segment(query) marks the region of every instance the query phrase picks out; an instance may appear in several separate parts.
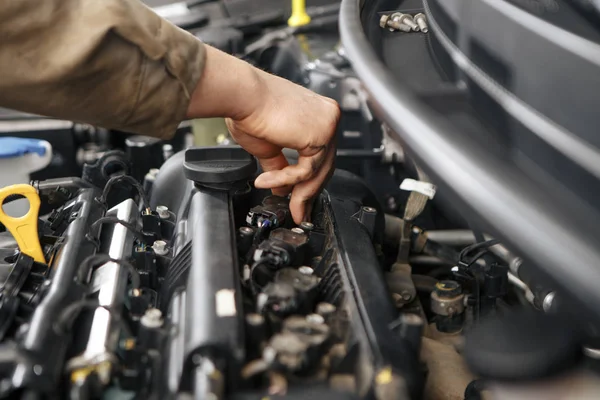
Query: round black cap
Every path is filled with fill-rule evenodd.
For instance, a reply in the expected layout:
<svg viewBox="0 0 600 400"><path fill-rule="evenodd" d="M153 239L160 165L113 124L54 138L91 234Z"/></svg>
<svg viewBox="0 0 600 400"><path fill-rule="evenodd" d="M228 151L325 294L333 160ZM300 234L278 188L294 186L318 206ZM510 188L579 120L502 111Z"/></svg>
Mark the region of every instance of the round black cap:
<svg viewBox="0 0 600 400"><path fill-rule="evenodd" d="M213 147L192 148L185 151L185 160L183 165L186 178L191 180L200 185L220 185L242 181L250 179L257 170L257 166L255 158L239 146L217 146Z"/></svg>
<svg viewBox="0 0 600 400"><path fill-rule="evenodd" d="M569 369L573 366L580 354L580 337L572 322L566 318L556 315L551 315L530 311L519 311L507 315L501 318L494 318L483 322L465 335L465 343L464 356L472 372L484 378L496 380L531 380L544 378Z"/></svg>

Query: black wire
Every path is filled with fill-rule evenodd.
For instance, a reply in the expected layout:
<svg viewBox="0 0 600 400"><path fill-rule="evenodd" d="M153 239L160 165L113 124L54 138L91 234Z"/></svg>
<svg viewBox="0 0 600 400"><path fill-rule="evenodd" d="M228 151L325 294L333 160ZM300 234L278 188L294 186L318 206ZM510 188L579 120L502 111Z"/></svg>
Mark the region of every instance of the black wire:
<svg viewBox="0 0 600 400"><path fill-rule="evenodd" d="M117 264L128 269L130 276L133 288L138 290L141 286L141 278L139 273L136 269L132 264L125 260L117 259L113 258L106 254L94 254L85 258L80 265L79 268L80 271L88 272L86 268L92 267L96 264L103 264L108 262L112 262Z"/></svg>
<svg viewBox="0 0 600 400"><path fill-rule="evenodd" d="M82 299L71 304L64 308L57 317L53 327L56 333L61 334L67 333L69 329L71 329L73 323L79 314L85 309L91 309L104 308L112 313L115 311L106 306L101 306L97 299Z"/></svg>
<svg viewBox="0 0 600 400"><path fill-rule="evenodd" d="M139 240L140 239L143 238L143 234L141 230L136 225L120 219L115 216L106 216L100 218L93 223L90 228L90 232L96 232L98 226L107 223L114 223L119 224L125 227L135 234Z"/></svg>
<svg viewBox="0 0 600 400"><path fill-rule="evenodd" d="M484 249L482 250L470 259L472 260L467 264L466 265L467 270L469 268L474 264L482 257L490 251L488 249Z"/></svg>
<svg viewBox="0 0 600 400"><path fill-rule="evenodd" d="M127 335L131 334L130 330L125 321L118 310L107 306L100 305L97 299L82 299L71 304L63 309L52 326L55 332L60 335L64 335L71 329L74 322L81 312L85 309L89 309L94 310L100 308L107 310L113 317L115 321Z"/></svg>
<svg viewBox="0 0 600 400"><path fill-rule="evenodd" d="M476 250L478 250L484 248L486 249L500 243L497 239L487 241L474 244L466 247L460 252L459 257L459 262L462 262L466 255Z"/></svg>
<svg viewBox="0 0 600 400"><path fill-rule="evenodd" d="M141 184L134 178L128 175L120 175L115 177L110 178L106 184L100 198L100 202L106 204L108 194L114 185L121 182L126 182L130 184L139 192L140 200L143 204L144 208L149 208L150 204L148 200L147 196Z"/></svg>

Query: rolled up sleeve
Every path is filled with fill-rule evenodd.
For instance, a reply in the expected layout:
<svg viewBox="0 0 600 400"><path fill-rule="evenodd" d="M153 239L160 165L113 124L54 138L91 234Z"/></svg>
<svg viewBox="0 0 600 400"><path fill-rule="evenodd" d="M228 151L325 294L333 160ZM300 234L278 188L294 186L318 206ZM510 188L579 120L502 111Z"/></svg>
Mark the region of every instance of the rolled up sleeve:
<svg viewBox="0 0 600 400"><path fill-rule="evenodd" d="M192 35L167 22L137 0L20 0L0 2L0 102L0 106L30 113L71 120L123 131L165 138L170 137L185 117L191 94L200 78L204 66L205 52L203 44Z"/></svg>

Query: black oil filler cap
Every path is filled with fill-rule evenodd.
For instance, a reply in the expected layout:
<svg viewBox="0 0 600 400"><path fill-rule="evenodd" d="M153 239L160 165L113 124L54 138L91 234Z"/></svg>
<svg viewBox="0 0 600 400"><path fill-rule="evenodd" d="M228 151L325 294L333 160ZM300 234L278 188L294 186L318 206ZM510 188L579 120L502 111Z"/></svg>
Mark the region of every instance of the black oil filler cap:
<svg viewBox="0 0 600 400"><path fill-rule="evenodd" d="M186 178L193 181L198 185L210 187L216 189L226 190L236 186L240 181L244 183L253 177L257 169L257 163L254 157L239 146L214 146L212 147L205 147L193 148L186 150L183 167Z"/></svg>

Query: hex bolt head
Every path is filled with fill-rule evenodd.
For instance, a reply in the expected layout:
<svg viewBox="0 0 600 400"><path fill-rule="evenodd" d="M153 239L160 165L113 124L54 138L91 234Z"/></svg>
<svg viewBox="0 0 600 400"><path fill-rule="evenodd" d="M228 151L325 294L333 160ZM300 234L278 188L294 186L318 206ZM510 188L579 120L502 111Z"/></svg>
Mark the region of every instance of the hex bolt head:
<svg viewBox="0 0 600 400"><path fill-rule="evenodd" d="M169 253L168 247L166 242L162 240L158 240L153 243L152 247L154 252L158 255L165 255Z"/></svg>
<svg viewBox="0 0 600 400"><path fill-rule="evenodd" d="M417 24L409 14L395 13L391 15L392 22L399 24L403 27L398 29L406 32L410 32L412 30L416 31L420 28ZM392 25L389 22L388 25Z"/></svg>
<svg viewBox="0 0 600 400"><path fill-rule="evenodd" d="M389 20L390 19L390 15L389 15L385 14L387 15L382 15L380 19L380 27L382 28L386 28Z"/></svg>
<svg viewBox="0 0 600 400"><path fill-rule="evenodd" d="M314 228L314 224L310 222L304 221L300 223L299 227L306 232L312 231Z"/></svg>
<svg viewBox="0 0 600 400"><path fill-rule="evenodd" d="M426 16L422 13L417 13L413 18L421 32L426 33L429 31Z"/></svg>
<svg viewBox="0 0 600 400"><path fill-rule="evenodd" d="M167 219L171 216L170 215L168 207L161 205L160 205L156 207L156 210L158 214L161 219Z"/></svg>
<svg viewBox="0 0 600 400"><path fill-rule="evenodd" d="M140 320L140 323L144 326L150 328L160 328L163 324L162 312L158 309L154 308L149 308L145 313Z"/></svg>

